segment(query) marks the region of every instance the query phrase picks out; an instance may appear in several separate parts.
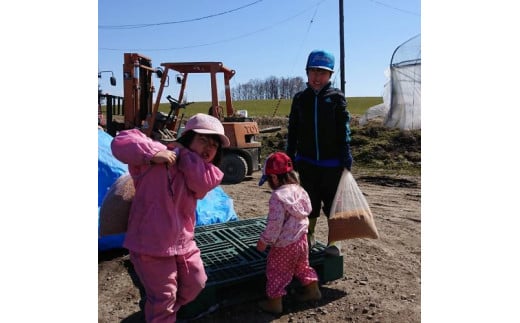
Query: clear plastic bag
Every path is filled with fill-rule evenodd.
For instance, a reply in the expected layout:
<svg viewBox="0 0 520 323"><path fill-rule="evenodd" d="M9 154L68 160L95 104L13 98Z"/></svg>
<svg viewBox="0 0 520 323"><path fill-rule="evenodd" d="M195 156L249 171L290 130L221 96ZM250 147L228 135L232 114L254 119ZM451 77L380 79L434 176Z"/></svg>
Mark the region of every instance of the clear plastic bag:
<svg viewBox="0 0 520 323"><path fill-rule="evenodd" d="M328 226L329 230L328 241L337 241L356 238L366 238L379 239L378 231L375 225L374 218L367 201L352 175L350 171L344 168L331 209Z"/></svg>

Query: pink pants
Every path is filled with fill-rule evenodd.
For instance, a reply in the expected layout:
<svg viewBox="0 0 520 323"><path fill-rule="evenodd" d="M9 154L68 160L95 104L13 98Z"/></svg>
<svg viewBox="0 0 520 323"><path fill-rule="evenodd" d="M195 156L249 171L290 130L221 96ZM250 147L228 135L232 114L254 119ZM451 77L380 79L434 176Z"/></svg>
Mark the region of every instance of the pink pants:
<svg viewBox="0 0 520 323"><path fill-rule="evenodd" d="M266 270L267 280L266 293L269 298L277 298L287 294L286 288L295 276L303 286L305 286L315 281L318 281L318 276L315 270L309 265L308 254L307 235L303 235L298 241L285 247L271 247L267 257L267 263Z"/></svg>
<svg viewBox="0 0 520 323"><path fill-rule="evenodd" d="M176 316L179 308L195 299L205 286L207 278L200 255L200 250L197 248L187 254L168 257L156 257L130 252L130 259L139 278L144 287L146 295L145 311L146 322L151 323L167 322L171 323L176 321Z"/></svg>

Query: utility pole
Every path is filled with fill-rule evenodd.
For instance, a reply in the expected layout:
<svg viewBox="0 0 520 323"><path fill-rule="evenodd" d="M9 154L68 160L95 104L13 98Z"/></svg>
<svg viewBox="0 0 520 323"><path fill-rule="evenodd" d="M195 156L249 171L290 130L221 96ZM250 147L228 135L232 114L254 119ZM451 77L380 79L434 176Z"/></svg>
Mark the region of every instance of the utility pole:
<svg viewBox="0 0 520 323"><path fill-rule="evenodd" d="M346 95L345 88L345 64L344 59L345 55L344 46L344 26L343 5L343 0L339 0L339 15L340 37L340 64L341 88L342 92Z"/></svg>

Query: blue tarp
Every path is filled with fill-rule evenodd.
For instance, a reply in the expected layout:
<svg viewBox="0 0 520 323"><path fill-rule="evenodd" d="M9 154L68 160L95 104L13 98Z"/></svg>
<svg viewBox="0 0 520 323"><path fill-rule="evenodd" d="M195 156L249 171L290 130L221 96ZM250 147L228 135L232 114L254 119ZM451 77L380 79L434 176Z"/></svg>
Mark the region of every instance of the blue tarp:
<svg viewBox="0 0 520 323"><path fill-rule="evenodd" d="M104 131L100 129L98 131L98 207L100 207L104 198L110 187L120 176L128 171L127 165L116 159L112 154L110 145L113 137Z"/></svg>
<svg viewBox="0 0 520 323"><path fill-rule="evenodd" d="M236 221L238 218L233 207L233 200L224 192L220 186L217 186L216 188L207 193L203 199L197 201L196 214L196 226L209 225L207 224L224 223L230 221Z"/></svg>
<svg viewBox="0 0 520 323"><path fill-rule="evenodd" d="M100 129L98 132L98 224L99 222L99 211L104 197L109 190L112 184L122 175L128 172L128 167L116 159L112 154L110 144L113 138L112 136ZM239 220L234 210L232 199L218 186L207 194L202 200L198 200L196 210L196 226L198 226ZM98 250L101 251L118 248L121 248L125 235L125 233L105 236L98 238Z"/></svg>

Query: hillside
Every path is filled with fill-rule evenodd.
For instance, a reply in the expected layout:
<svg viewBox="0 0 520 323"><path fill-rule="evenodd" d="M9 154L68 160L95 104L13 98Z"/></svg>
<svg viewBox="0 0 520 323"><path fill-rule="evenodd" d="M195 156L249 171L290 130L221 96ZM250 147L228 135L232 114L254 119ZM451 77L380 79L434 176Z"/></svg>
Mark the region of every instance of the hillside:
<svg viewBox="0 0 520 323"><path fill-rule="evenodd" d="M421 161L421 130L406 131L395 129L391 129L384 127L381 120L368 122L368 125L360 126L358 121L360 117L354 116L351 122L351 146L354 162L354 167L360 167L370 170L376 170L383 169L415 174L420 173ZM277 150L284 150L286 144L287 126L287 117L258 117L254 119L259 125L260 129L278 126L281 127L280 131L271 133L264 133L260 135L262 143L262 161L270 153Z"/></svg>

